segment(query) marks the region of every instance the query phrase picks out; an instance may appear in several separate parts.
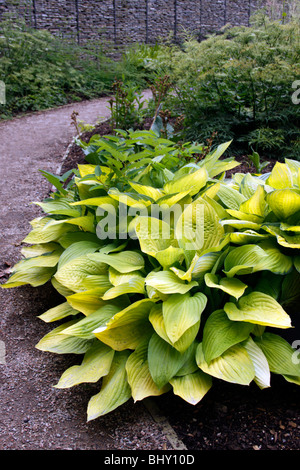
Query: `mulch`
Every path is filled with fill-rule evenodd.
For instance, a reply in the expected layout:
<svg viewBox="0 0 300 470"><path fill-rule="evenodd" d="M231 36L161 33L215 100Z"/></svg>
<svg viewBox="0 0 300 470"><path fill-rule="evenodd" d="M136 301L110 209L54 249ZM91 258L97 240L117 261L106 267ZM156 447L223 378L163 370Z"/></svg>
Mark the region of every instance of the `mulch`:
<svg viewBox="0 0 300 470"><path fill-rule="evenodd" d="M200 403L195 406L190 405L170 392L162 396L153 398L181 439L189 450L241 450L246 451L285 450L300 450L300 410L299 389L297 385L289 383L282 377L273 374L270 388L262 390L253 382L248 386L242 386L221 381L213 380L213 386ZM67 158L62 169L62 173L76 167L78 163L85 163L84 155L80 147L74 143L71 147ZM111 122L107 121L96 126L94 130L84 134L80 137L84 142L88 142L92 135L97 134L101 136L112 134ZM236 160L240 162L240 166L225 175L229 178L234 172L255 173L255 169L247 157L236 156ZM269 172L277 160L268 159L269 164L262 172ZM144 128L149 128L148 121Z"/></svg>

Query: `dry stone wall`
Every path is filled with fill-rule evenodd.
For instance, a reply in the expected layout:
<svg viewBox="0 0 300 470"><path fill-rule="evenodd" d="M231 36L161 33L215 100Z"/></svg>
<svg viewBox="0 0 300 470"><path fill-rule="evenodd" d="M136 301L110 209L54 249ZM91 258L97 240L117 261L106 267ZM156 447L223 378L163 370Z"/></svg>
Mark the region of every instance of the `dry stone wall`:
<svg viewBox="0 0 300 470"><path fill-rule="evenodd" d="M67 37L73 37L81 43L91 40L105 40L117 45L139 42L140 43L154 43L172 35L178 38L186 32L196 33L198 37L203 38L209 33L217 31L226 24L237 25L248 25L251 15L264 4L264 0L88 0L0 0L0 19L4 17L4 12L11 11L25 18L27 23L39 29L46 29L56 35Z"/></svg>

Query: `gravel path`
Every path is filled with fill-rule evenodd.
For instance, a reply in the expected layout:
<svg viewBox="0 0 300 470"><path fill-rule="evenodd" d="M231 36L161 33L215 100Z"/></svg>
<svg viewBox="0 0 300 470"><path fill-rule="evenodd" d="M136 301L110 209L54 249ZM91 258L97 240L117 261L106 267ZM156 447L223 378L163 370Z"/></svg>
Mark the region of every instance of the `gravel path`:
<svg viewBox="0 0 300 470"><path fill-rule="evenodd" d="M162 429L168 429L165 421L156 422L143 404L130 402L105 417L86 423L86 409L89 397L98 392L83 385L67 390L53 389L63 371L74 363L74 358L37 351L35 345L43 335L53 328L35 317L57 303L56 292L50 287L33 288L25 286L14 289L0 289L0 303L1 307L0 328L0 450L57 450L61 449L80 450L108 450L115 449L130 450L137 449L148 450L171 449L179 443L171 444ZM76 131L70 123L73 110L79 113L78 118L88 123L93 123L100 117L106 119L109 115L106 98L69 105L53 110L36 113L0 123L0 157L1 161L0 220L1 235L0 246L0 276L10 266L20 259L20 243L30 230L29 221L40 214L38 207L30 202L43 200L50 188L38 169L56 172L62 162L63 156Z"/></svg>

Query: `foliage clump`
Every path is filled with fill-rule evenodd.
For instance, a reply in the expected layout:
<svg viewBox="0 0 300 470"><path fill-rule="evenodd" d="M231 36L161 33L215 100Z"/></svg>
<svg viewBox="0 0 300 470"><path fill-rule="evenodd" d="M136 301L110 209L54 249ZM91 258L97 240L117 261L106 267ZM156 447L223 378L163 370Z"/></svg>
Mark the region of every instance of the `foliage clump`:
<svg viewBox="0 0 300 470"><path fill-rule="evenodd" d="M81 143L87 162L74 170L74 178L66 185L69 174L59 177L43 172L57 189L46 200L37 203L46 215L32 221L32 230L24 240L23 259L13 268L11 276L2 288L11 288L25 285L40 286L49 281L65 299L61 304L41 314L39 319L54 324L54 329L39 341L37 349L54 353L83 355L82 362L67 369L56 384L56 388L66 388L86 383L99 383L99 392L91 398L88 407L88 421L112 411L132 397L134 401L172 391L190 404L197 404L206 394L216 379L244 385L254 382L262 389L270 386L271 373L282 375L289 382L300 384L300 366L293 347L278 333L293 326L293 308L299 301L300 255L299 223L300 205L300 163L292 160L277 164L269 175L255 175L238 173L230 180L225 179L226 171L237 167L238 163L231 158L222 157L231 142L224 143L208 153L200 145L188 144L180 145L151 131L120 131L115 135L102 137L95 135L88 144Z"/></svg>
<svg viewBox="0 0 300 470"><path fill-rule="evenodd" d="M299 19L283 23L279 21L270 21L267 16L260 13L253 20L251 27L226 27L223 31L211 36L200 42L194 39L187 39L179 44L171 44L159 50L156 59L150 61L148 67L161 75L168 74L175 87L175 93L170 96L166 106L176 114L184 114L185 118L182 136L182 140L195 140L203 142L217 130L219 143L229 138L234 140L232 150L247 155L251 149L268 158L272 157L282 161L283 157L298 159L299 145L300 106L291 99L296 91L293 87L300 75L300 32Z"/></svg>

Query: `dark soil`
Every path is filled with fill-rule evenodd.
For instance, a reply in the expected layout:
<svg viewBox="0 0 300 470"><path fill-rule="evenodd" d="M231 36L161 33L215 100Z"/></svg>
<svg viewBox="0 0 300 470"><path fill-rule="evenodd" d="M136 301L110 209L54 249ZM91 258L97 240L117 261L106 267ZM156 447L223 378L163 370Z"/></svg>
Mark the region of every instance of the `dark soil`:
<svg viewBox="0 0 300 470"><path fill-rule="evenodd" d="M282 377L273 375L270 388L261 390L254 383L248 387L215 380L211 389L199 404L195 406L190 405L172 393L153 398L154 400L186 446L190 450L300 450L300 410L299 389L297 385L289 383ZM63 167L63 172L76 167L78 163L84 163L84 155L82 151L77 145L73 144ZM92 134L106 135L113 132L108 121L99 125L92 131L82 136L83 141L88 142ZM227 173L228 178L234 171L255 173L255 169L246 157L235 157L242 164L236 169ZM276 161L269 160L269 165L262 171L267 172L271 170ZM296 332L294 331L292 340L296 339Z"/></svg>

